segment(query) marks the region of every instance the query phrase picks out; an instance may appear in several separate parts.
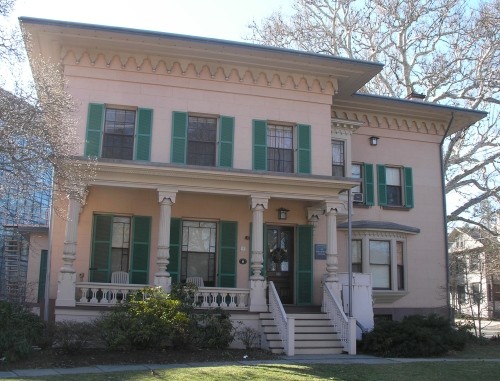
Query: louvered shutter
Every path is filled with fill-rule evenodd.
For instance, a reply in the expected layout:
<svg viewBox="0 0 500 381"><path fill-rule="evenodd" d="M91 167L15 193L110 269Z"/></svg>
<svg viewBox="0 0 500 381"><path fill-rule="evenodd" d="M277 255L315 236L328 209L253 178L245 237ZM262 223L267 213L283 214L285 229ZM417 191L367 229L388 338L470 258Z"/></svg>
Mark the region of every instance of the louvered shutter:
<svg viewBox="0 0 500 381"><path fill-rule="evenodd" d="M135 148L135 160L150 161L150 150L151 142L152 126L153 110L149 109L139 108L137 115L137 122Z"/></svg>
<svg viewBox="0 0 500 381"><path fill-rule="evenodd" d="M369 206L374 205L374 181L373 164L369 164L365 163L363 173L363 187L365 199L365 204Z"/></svg>
<svg viewBox="0 0 500 381"><path fill-rule="evenodd" d="M103 104L94 104L90 103L88 109L86 138L84 155L88 157L100 157L101 151L102 130L103 130L104 113L105 109Z"/></svg>
<svg viewBox="0 0 500 381"><path fill-rule="evenodd" d="M386 177L386 169L384 165L377 165L377 172L378 194L378 205L383 206L387 205L387 198Z"/></svg>
<svg viewBox="0 0 500 381"><path fill-rule="evenodd" d="M253 120L253 170L267 170L267 122L263 120Z"/></svg>
<svg viewBox="0 0 500 381"><path fill-rule="evenodd" d="M179 274L180 268L181 247L182 239L182 223L181 219L172 218L170 228L170 246L169 255L170 253L169 263L167 267L167 270L170 274L172 280L172 284L180 282Z"/></svg>
<svg viewBox="0 0 500 381"><path fill-rule="evenodd" d="M221 221L219 225L220 230L219 255L218 287L236 287L236 270L237 248L237 222Z"/></svg>
<svg viewBox="0 0 500 381"><path fill-rule="evenodd" d="M312 258L313 248L313 233L312 226L308 225L301 225L297 227L296 259L297 257L296 268L296 300L297 304L312 304L313 286L313 277L312 266L313 262Z"/></svg>
<svg viewBox="0 0 500 381"><path fill-rule="evenodd" d="M173 112L172 121L172 131L171 154L171 162L176 163L185 164L186 162L187 129L188 123L188 114L185 112Z"/></svg>
<svg viewBox="0 0 500 381"><path fill-rule="evenodd" d="M132 239L131 248L132 246L130 265L130 283L137 284L149 284L149 266L150 246L151 224L151 217L143 216L135 216L132 220Z"/></svg>
<svg viewBox="0 0 500 381"><path fill-rule="evenodd" d="M91 282L100 282L107 283L111 281L110 266L112 234L113 215L94 215L93 230L92 249L90 274L89 278Z"/></svg>
<svg viewBox="0 0 500 381"><path fill-rule="evenodd" d="M297 173L311 174L311 125L299 124L297 127L297 135L298 139L297 146Z"/></svg>
<svg viewBox="0 0 500 381"><path fill-rule="evenodd" d="M221 167L226 167L231 168L233 165L233 152L234 130L234 117L222 116L220 118L219 143L219 161L218 165Z"/></svg>

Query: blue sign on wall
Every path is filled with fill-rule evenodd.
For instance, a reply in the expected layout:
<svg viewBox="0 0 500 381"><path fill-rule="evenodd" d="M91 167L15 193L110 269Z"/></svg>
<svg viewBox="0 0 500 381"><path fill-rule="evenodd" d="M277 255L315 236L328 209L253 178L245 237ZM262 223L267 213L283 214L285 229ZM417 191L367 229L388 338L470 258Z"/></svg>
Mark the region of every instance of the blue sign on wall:
<svg viewBox="0 0 500 381"><path fill-rule="evenodd" d="M315 244L315 259L325 259L326 261L326 244Z"/></svg>

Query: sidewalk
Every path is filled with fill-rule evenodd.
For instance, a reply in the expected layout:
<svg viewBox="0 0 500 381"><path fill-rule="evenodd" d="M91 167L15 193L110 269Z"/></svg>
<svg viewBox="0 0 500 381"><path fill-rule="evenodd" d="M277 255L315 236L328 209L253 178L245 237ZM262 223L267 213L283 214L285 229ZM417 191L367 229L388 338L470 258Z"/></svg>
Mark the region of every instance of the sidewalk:
<svg viewBox="0 0 500 381"><path fill-rule="evenodd" d="M225 365L233 365L248 366L264 364L339 364L343 365L350 364L392 364L414 362L435 362L439 361L443 362L466 361L491 361L500 362L500 359L484 359L480 360L474 359L423 358L425 359L385 358L363 355L298 355L292 357L284 356L274 360L265 360L239 361L219 363L217 362L211 362L176 364L156 364L134 365L98 365L90 367L70 368L32 369L16 370L4 372L0 372L0 379L6 379L20 377L54 376L63 375L101 373L136 371L146 371L188 367L211 367Z"/></svg>

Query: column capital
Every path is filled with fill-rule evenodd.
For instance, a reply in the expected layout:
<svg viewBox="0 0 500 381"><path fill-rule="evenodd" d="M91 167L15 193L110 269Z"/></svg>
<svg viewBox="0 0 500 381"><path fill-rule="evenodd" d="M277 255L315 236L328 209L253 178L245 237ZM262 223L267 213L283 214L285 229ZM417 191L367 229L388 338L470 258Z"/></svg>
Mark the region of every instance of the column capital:
<svg viewBox="0 0 500 381"><path fill-rule="evenodd" d="M173 205L176 201L176 196L178 191L177 189L169 188L159 188L157 189L158 193L158 202L161 203L166 199L171 201Z"/></svg>
<svg viewBox="0 0 500 381"><path fill-rule="evenodd" d="M328 215L333 214L335 215L342 214L346 213L347 211L346 205L341 201L340 200L336 201L327 200L323 202L322 207L321 206L324 215Z"/></svg>
<svg viewBox="0 0 500 381"><path fill-rule="evenodd" d="M250 207L252 210L259 206L260 205L265 209L269 208L268 207L269 196L259 195L251 195L249 198L249 203Z"/></svg>

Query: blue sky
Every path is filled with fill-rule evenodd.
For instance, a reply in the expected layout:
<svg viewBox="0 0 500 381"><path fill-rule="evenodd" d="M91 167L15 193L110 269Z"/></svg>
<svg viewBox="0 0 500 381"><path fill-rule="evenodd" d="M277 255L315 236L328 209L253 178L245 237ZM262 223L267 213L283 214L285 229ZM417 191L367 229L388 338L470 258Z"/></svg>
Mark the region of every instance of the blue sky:
<svg viewBox="0 0 500 381"><path fill-rule="evenodd" d="M289 10L294 0L146 0L134 1L130 0L18 0L13 14L14 18L23 16L124 27L215 38L237 41L242 41L244 36L249 34L249 30L246 26L254 19L258 21L271 14L273 10Z"/></svg>

